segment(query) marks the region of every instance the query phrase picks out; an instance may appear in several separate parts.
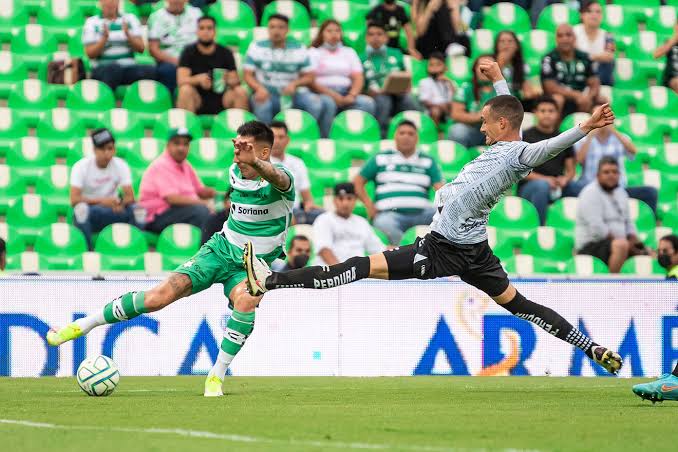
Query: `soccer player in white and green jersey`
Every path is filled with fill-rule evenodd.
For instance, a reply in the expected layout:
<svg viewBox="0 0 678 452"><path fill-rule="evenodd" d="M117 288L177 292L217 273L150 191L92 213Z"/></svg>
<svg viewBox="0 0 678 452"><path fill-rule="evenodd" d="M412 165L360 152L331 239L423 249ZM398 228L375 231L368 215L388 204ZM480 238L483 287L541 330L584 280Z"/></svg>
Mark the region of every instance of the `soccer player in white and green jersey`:
<svg viewBox="0 0 678 452"><path fill-rule="evenodd" d="M231 199L231 212L222 230L205 243L193 257L175 270L167 279L148 291L129 292L110 302L101 309L56 331L50 330L47 335L48 344L56 346L86 334L95 327L129 320L145 313L157 311L182 298L202 291L217 283L223 284L225 295L234 309L227 322L218 357L205 382L205 396L222 396L222 384L227 368L253 330L256 307L262 296L251 296L246 289L243 265L243 248L248 241L255 243L261 259L269 263L282 255L287 230L290 225L295 193L293 176L283 165L269 163L270 153L273 142L273 133L269 127L256 120L242 125L237 131L238 135L234 140L234 164L230 167Z"/></svg>

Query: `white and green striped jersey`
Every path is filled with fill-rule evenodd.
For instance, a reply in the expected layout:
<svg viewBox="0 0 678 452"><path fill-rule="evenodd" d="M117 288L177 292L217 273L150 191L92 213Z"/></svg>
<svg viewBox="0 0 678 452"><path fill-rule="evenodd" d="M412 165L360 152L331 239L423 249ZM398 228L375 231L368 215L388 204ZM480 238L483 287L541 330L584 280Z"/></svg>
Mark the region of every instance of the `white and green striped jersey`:
<svg viewBox="0 0 678 452"><path fill-rule="evenodd" d="M440 168L437 162L430 156L416 152L408 158L398 151L389 150L381 152L370 159L360 171L360 175L368 181L374 181L376 186L375 195L375 206L378 212L394 210L401 213L415 213L423 209L433 207L429 197L429 193L435 183L444 182Z"/></svg>
<svg viewBox="0 0 678 452"><path fill-rule="evenodd" d="M116 63L120 65L130 65L135 64L134 53L123 30L123 22L127 23L129 29L130 35L137 37L142 35L141 25L138 18L131 14L121 14L113 20L105 19L98 15L89 17L84 24L82 35L82 41L85 46L96 43L101 39L105 24L109 31L109 36L104 48L103 52L98 58L90 60L94 68L99 64Z"/></svg>
<svg viewBox="0 0 678 452"><path fill-rule="evenodd" d="M292 184L286 191L282 191L263 179L251 180L244 179L237 165L233 164L229 170L229 177L232 190L230 197L231 201L231 207L228 219L224 224L222 232L227 240L233 245L241 249L248 241L252 241L257 255L265 260L270 261L280 256L283 252L288 227L291 223L295 194L294 179L290 171L280 164L274 164L275 167L286 172L290 178Z"/></svg>
<svg viewBox="0 0 678 452"><path fill-rule="evenodd" d="M271 40L265 40L252 42L247 51L243 68L255 72L256 79L270 91L278 93L291 82L300 78L301 74L312 70L311 62L307 48L296 40L288 38L283 48L273 48Z"/></svg>
<svg viewBox="0 0 678 452"><path fill-rule="evenodd" d="M171 13L165 8L160 9L154 12L149 16L148 23L148 40L159 40L160 48L174 57L178 58L185 47L197 41L197 23L199 19L203 14L199 8L186 4L181 14L176 15Z"/></svg>

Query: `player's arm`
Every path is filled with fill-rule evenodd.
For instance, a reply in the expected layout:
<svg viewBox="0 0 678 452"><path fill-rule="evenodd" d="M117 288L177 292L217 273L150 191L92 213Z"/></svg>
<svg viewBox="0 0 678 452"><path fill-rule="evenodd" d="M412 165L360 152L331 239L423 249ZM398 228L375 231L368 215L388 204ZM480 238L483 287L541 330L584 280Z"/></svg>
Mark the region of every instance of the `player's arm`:
<svg viewBox="0 0 678 452"><path fill-rule="evenodd" d="M479 65L479 68L482 73L492 81L494 89L497 95L511 95L511 92L498 64L499 63L493 62L489 63L483 63Z"/></svg>

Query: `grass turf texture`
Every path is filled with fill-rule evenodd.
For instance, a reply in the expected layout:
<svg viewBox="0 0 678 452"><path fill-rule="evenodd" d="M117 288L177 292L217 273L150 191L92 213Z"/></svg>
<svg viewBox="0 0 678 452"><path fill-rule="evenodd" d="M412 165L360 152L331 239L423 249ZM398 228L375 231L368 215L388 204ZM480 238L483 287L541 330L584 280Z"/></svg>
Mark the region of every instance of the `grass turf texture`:
<svg viewBox="0 0 678 452"><path fill-rule="evenodd" d="M629 388L640 379L517 377L500 378L462 377L350 378L265 378L227 377L224 398L202 398L203 377L126 377L122 376L120 385L112 396L104 398L87 397L72 378L0 379L0 440L4 451L160 451L179 450L189 452L210 450L255 451L386 450L458 451L524 449L545 451L638 450L675 450L678 443L678 403L670 402L654 405L633 395ZM19 425L6 420L51 424L41 426Z"/></svg>

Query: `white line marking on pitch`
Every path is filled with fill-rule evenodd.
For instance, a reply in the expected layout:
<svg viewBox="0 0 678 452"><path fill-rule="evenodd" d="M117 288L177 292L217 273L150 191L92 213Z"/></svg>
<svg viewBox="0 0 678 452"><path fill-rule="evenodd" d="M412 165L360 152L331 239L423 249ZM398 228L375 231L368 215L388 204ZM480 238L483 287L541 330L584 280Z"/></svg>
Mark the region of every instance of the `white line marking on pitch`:
<svg viewBox="0 0 678 452"><path fill-rule="evenodd" d="M166 434L187 437L223 440L233 442L270 444L326 448L348 449L383 450L401 450L431 452L474 452L487 451L488 449L450 448L431 446L409 445L394 445L370 443L352 443L328 441L300 440L291 439L287 440L241 435L216 433L212 432L180 429L148 428L131 428L76 425L63 425L11 419L0 419L0 425L14 425L45 429L68 430L106 431L127 433ZM518 449L500 449L504 452L528 452ZM532 449L530 452L539 452Z"/></svg>

